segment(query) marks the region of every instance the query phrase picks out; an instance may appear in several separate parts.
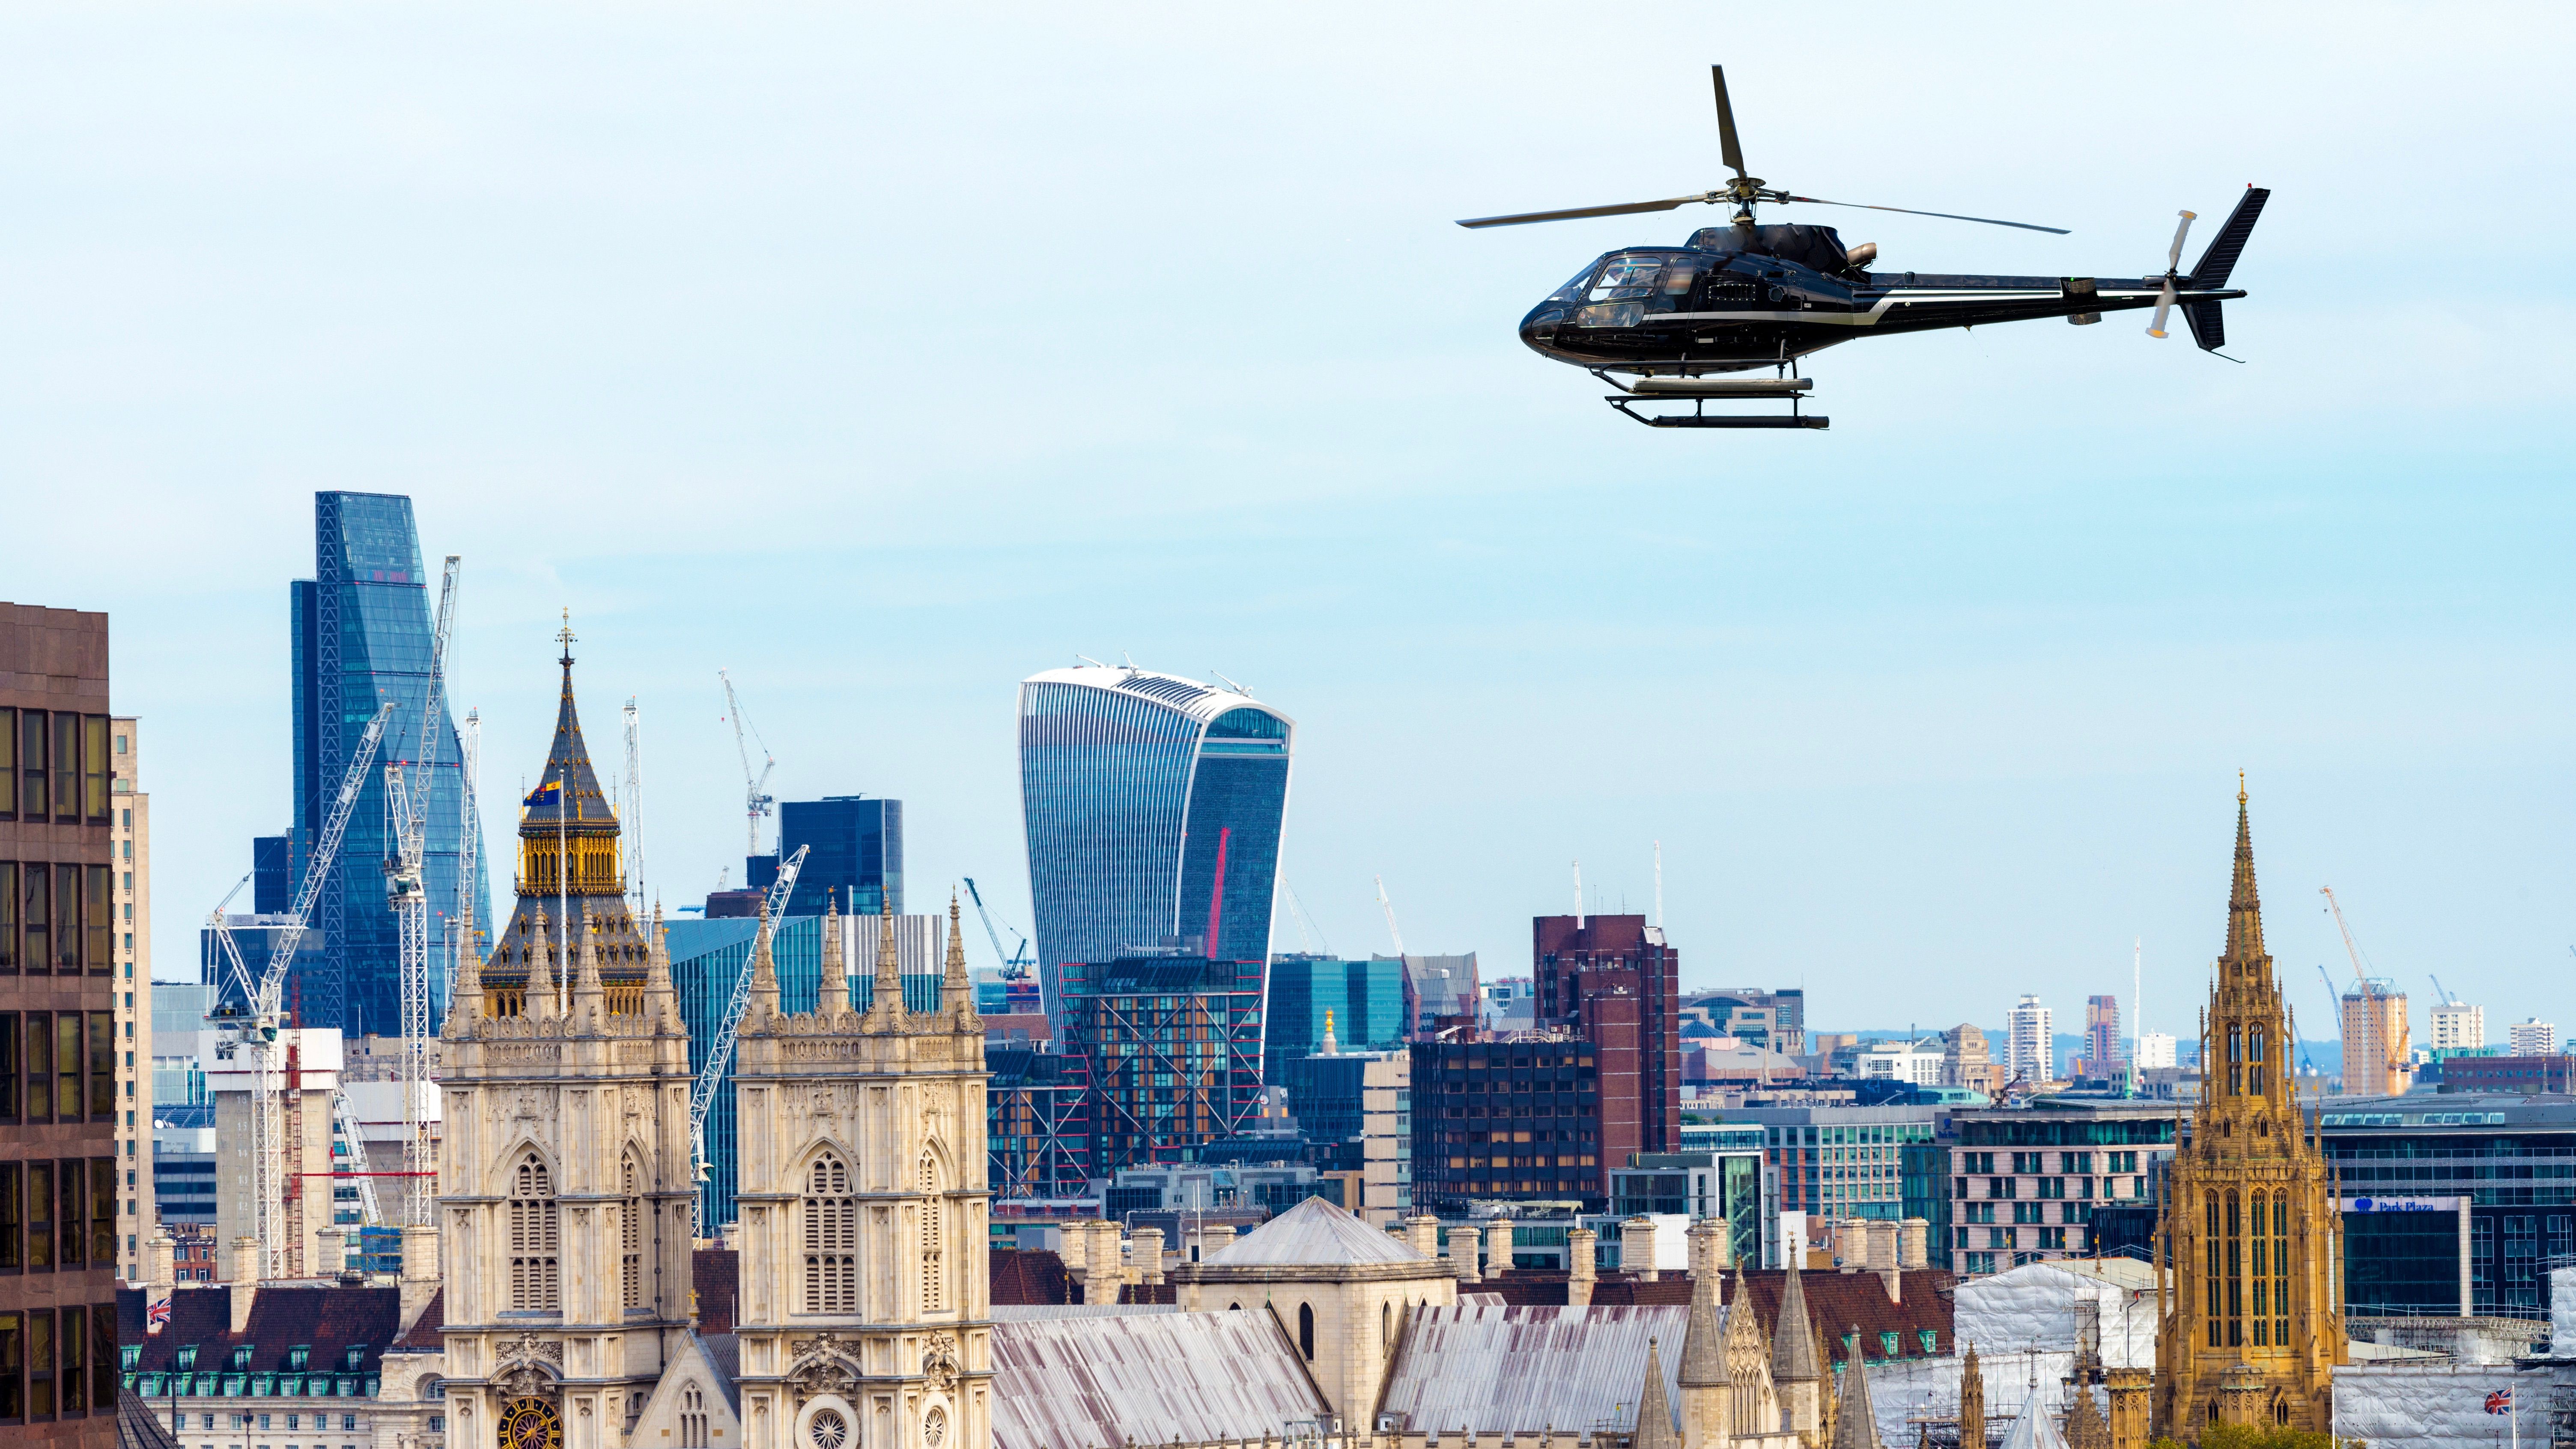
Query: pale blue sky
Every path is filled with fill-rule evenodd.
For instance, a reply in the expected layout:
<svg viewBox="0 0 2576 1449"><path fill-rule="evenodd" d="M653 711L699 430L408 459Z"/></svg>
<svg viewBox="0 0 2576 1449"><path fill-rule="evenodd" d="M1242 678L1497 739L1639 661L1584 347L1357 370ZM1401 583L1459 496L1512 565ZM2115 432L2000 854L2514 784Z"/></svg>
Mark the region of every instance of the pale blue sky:
<svg viewBox="0 0 2576 1449"><path fill-rule="evenodd" d="M637 694L647 719L651 875L687 899L739 864L739 784L714 672L732 668L792 798L864 790L907 800L913 902L970 873L1026 927L1011 713L1015 680L1082 653L1246 681L1302 725L1284 870L1338 952L1385 947L1368 880L1385 875L1411 944L1526 969L1529 915L1567 907L1574 856L1606 908L1648 901L1650 840L1664 841L1668 919L1692 984L1805 982L1820 1027L1996 1020L2027 989L2073 1020L2146 940L2148 1026L2186 1032L2221 935L2236 768L2250 771L2275 951L2314 1036L2340 952L2315 890L2333 884L2377 963L2421 1002L2428 969L2506 1019L2576 1017L2571 991L2568 400L2568 12L2553 7L2203 7L1860 8L1827 25L1762 7L831 7L21 6L0 15L0 473L11 515L0 597L113 611L119 707L147 717L162 973L189 969L195 925L287 811L285 581L310 572L310 493L335 486L413 494L427 552L467 558L456 694L483 710L488 794L535 769L551 716L555 612L573 608L593 746L614 752L616 703ZM1900 268L2129 275L2159 263L2178 206L2218 219L2250 180L2277 194L2238 271L2228 366L2121 316L1850 345L1815 360L1829 434L1658 434L1617 419L1590 378L1521 349L1512 323L1586 258L1716 220L1712 211L1468 234L1451 217L1675 194L1716 184L1710 61L1727 61L1753 170L1808 193L2055 223L2072 237L1805 208Z"/></svg>

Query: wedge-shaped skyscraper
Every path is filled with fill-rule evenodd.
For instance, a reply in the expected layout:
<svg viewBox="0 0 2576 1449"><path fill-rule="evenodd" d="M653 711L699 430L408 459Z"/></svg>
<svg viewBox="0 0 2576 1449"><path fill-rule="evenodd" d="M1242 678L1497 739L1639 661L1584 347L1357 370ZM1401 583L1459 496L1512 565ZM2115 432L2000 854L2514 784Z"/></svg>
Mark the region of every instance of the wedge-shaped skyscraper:
<svg viewBox="0 0 2576 1449"><path fill-rule="evenodd" d="M1141 669L1092 666L1046 671L1022 682L1019 700L1021 778L1042 987L1049 1017L1059 1017L1058 974L1060 966L1166 952L1266 963L1295 728L1290 718L1242 693Z"/></svg>

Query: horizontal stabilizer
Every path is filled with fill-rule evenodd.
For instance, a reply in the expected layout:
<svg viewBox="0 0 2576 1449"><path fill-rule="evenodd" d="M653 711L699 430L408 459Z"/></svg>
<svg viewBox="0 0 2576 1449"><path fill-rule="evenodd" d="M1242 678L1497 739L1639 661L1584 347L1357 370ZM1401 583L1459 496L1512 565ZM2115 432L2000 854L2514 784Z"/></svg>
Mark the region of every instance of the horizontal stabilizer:
<svg viewBox="0 0 2576 1449"><path fill-rule="evenodd" d="M2189 286L2195 290L2210 290L2224 287L2269 197L2269 189L2250 187L2188 275ZM2202 346L2218 345L2204 340Z"/></svg>

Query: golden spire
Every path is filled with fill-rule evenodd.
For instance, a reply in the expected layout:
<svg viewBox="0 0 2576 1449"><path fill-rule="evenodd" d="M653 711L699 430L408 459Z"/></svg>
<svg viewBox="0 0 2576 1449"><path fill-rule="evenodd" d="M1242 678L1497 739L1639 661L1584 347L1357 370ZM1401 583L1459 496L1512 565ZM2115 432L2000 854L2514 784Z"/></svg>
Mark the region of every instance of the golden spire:
<svg viewBox="0 0 2576 1449"><path fill-rule="evenodd" d="M2250 966L2265 958L2246 792L2240 771L2239 812L2231 892L2225 961L2239 967Z"/></svg>

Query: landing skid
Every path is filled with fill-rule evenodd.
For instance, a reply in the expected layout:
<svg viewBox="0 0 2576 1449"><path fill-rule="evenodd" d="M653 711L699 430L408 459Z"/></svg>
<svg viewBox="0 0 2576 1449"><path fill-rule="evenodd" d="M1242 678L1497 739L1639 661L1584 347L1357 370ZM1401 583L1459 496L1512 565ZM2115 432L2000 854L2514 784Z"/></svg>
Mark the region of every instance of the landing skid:
<svg viewBox="0 0 2576 1449"><path fill-rule="evenodd" d="M1632 420L1656 428L1711 428L1828 429L1830 418L1800 412L1813 380L1791 377L1766 379L1733 377L1640 378L1633 386L1624 385L1597 371L1595 375L1623 390L1603 399ZM1791 405L1788 414L1706 413L1709 401L1784 401ZM1691 413L1648 414L1637 411L1638 404L1690 402Z"/></svg>

